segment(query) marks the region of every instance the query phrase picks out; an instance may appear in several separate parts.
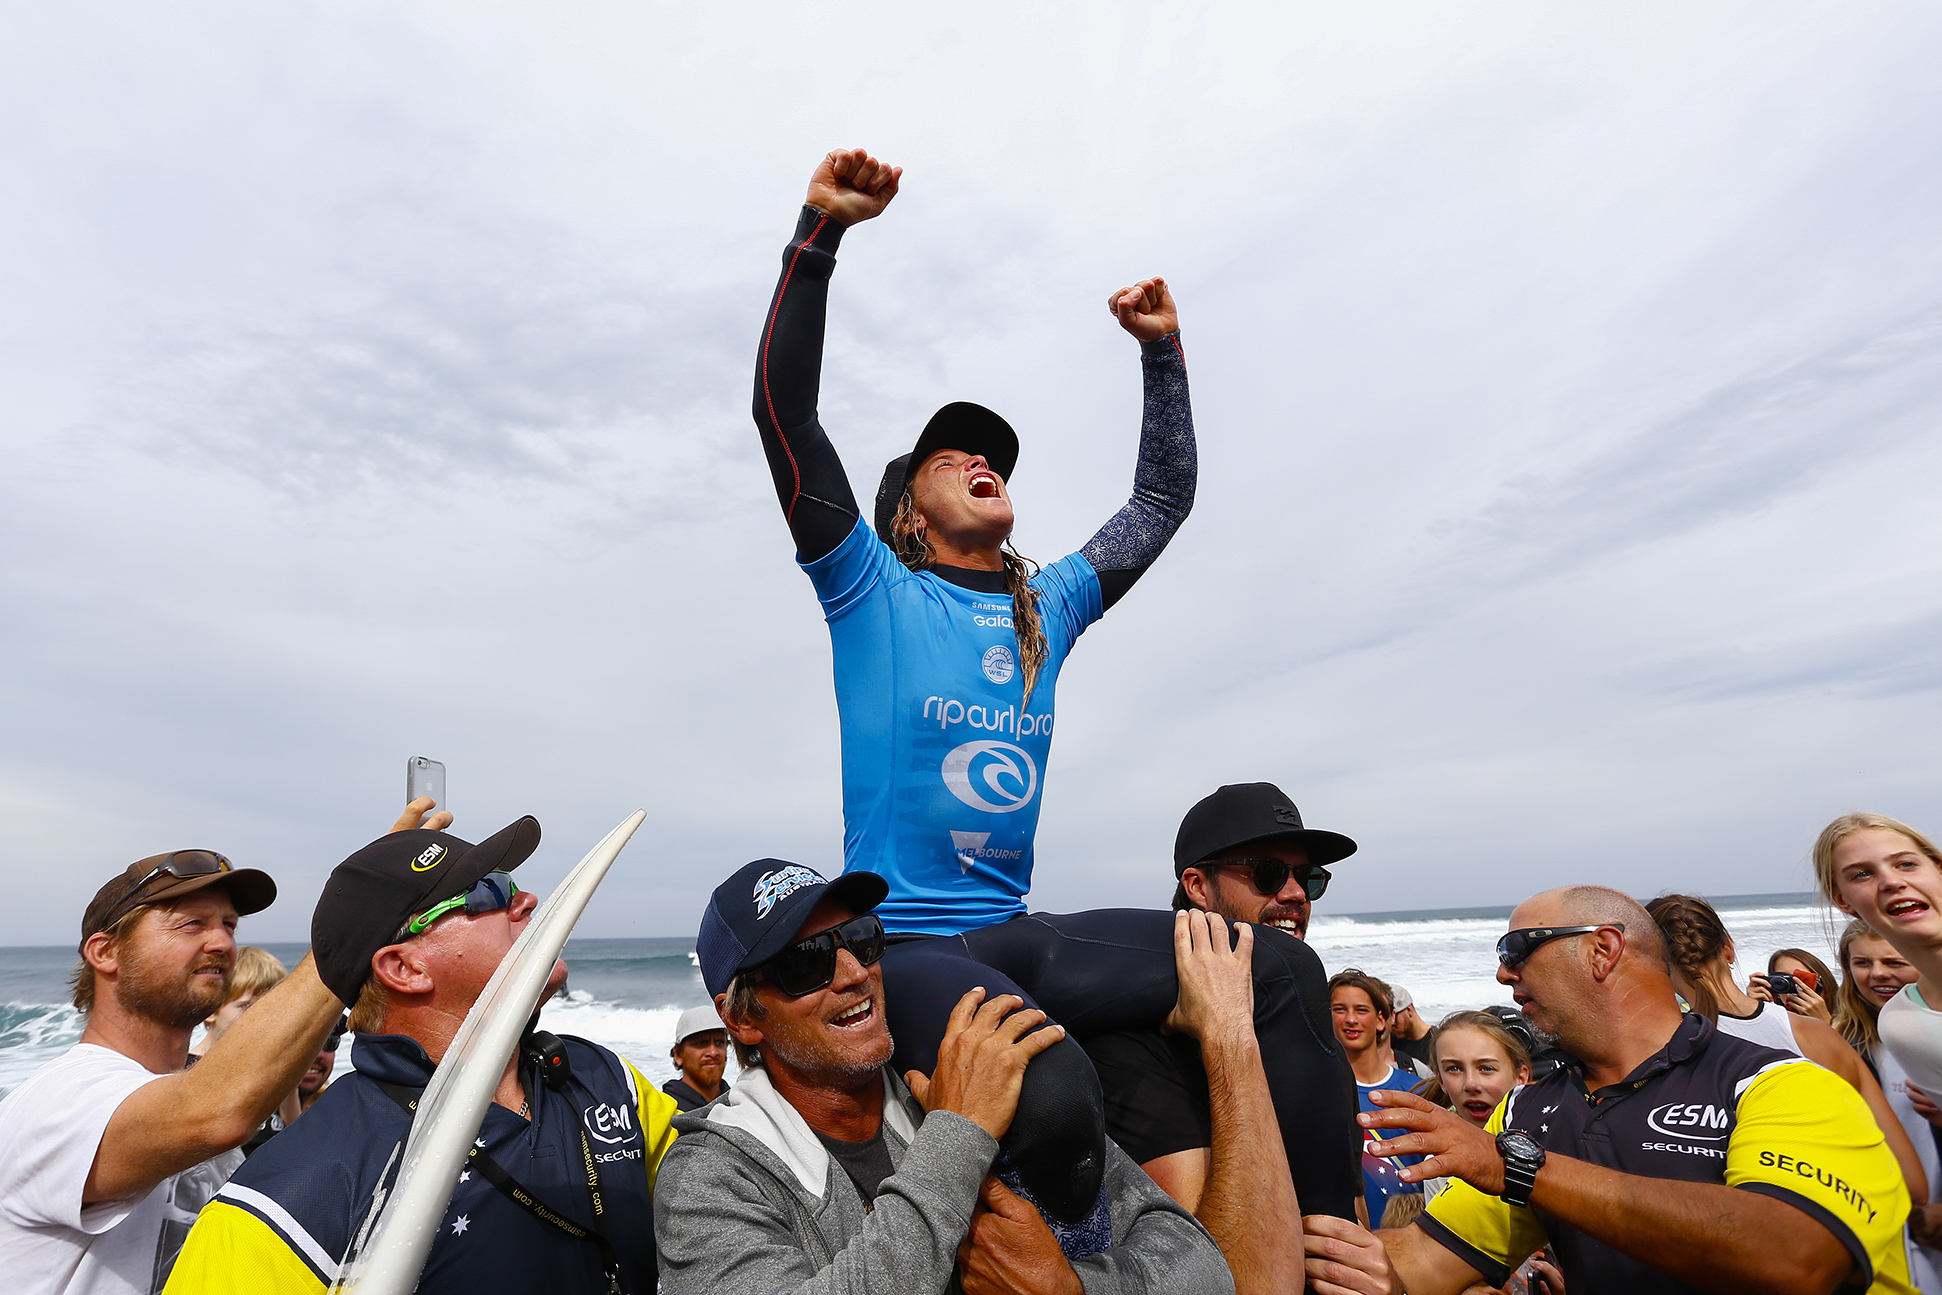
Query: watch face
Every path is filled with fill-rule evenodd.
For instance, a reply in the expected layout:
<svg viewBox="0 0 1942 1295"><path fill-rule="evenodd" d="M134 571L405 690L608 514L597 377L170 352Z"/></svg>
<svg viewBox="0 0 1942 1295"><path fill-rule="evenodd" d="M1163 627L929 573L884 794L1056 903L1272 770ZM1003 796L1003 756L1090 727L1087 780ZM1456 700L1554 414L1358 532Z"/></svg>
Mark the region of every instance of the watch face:
<svg viewBox="0 0 1942 1295"><path fill-rule="evenodd" d="M1504 1153L1521 1157L1534 1157L1541 1154L1541 1149L1530 1137L1520 1132L1508 1131L1500 1137L1500 1148Z"/></svg>

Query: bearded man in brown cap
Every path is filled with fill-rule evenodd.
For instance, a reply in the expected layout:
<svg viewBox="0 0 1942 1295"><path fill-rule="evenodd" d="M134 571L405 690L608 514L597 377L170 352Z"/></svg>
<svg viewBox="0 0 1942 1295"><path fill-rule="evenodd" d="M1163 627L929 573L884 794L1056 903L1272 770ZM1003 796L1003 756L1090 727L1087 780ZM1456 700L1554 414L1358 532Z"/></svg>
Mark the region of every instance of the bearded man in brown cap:
<svg viewBox="0 0 1942 1295"><path fill-rule="evenodd" d="M238 917L265 909L277 896L275 883L261 870L239 869L213 850L180 850L138 861L101 887L85 911L72 1000L86 1021L82 1038L70 1051L48 1063L0 1102L0 1272L10 1273L9 1290L37 1295L142 1295L161 1291L197 1212L243 1160L239 1148L297 1083L342 1009L308 958L227 1030L193 1069L186 1069L193 1028L223 1003L232 976ZM392 830L417 827L433 802L414 801ZM451 817L440 811L428 825L443 826Z"/></svg>

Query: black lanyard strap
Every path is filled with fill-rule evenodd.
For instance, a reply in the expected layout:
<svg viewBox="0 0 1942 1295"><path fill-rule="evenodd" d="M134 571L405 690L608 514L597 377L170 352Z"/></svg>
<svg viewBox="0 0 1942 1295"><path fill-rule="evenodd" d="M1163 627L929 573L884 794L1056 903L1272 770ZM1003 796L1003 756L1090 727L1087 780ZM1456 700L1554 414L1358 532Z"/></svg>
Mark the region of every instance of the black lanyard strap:
<svg viewBox="0 0 1942 1295"><path fill-rule="evenodd" d="M592 1244L598 1248L613 1295L625 1295L617 1253L604 1233L604 1206L600 1192L599 1177L585 1129L578 1130L587 1176L587 1182L596 1221L595 1231L582 1227L546 1205L476 1144L468 1153L468 1161L475 1164L486 1180L508 1199L538 1219L574 1239ZM421 1091L379 1080L373 1081L406 1112L415 1113Z"/></svg>

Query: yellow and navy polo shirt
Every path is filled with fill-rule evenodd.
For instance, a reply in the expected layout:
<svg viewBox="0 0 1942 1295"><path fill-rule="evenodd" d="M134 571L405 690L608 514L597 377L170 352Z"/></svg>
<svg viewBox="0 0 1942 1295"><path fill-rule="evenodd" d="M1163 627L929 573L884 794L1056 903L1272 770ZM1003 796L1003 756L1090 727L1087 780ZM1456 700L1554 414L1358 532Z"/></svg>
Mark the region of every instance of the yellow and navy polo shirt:
<svg viewBox="0 0 1942 1295"><path fill-rule="evenodd" d="M381 1187L388 1189L396 1169L392 1153L409 1131L411 1116L381 1085L422 1090L435 1069L415 1040L398 1035L359 1035L351 1073L329 1086L302 1117L258 1150L197 1216L166 1288L166 1295L245 1291L255 1295L324 1295ZM546 1205L585 1229L595 1225L584 1163L589 1150L597 1161L607 1229L630 1290L651 1292L656 1288L651 1189L661 1159L674 1139L675 1102L611 1050L569 1035L564 1041L577 1083L557 1092L543 1084L531 1063L524 1077L533 1108L530 1121L498 1105L489 1107L476 1144ZM609 1287L599 1249L537 1219L469 1167L461 1175L416 1289L422 1292L546 1291L605 1295Z"/></svg>
<svg viewBox="0 0 1942 1295"><path fill-rule="evenodd" d="M1902 1238L1910 1204L1901 1170L1863 1099L1844 1079L1795 1055L1725 1035L1698 1014L1688 1014L1667 1045L1620 1083L1587 1093L1577 1070L1565 1068L1509 1094L1488 1123L1490 1133L1516 1128L1551 1152L1641 1177L1716 1183L1781 1199L1833 1234L1854 1258L1853 1277L1840 1289L1876 1295L1912 1295ZM1432 1203L1418 1226L1496 1285L1547 1242L1556 1248L1570 1295L1672 1295L1700 1289L1664 1275L1531 1207L1517 1208L1455 1180Z"/></svg>

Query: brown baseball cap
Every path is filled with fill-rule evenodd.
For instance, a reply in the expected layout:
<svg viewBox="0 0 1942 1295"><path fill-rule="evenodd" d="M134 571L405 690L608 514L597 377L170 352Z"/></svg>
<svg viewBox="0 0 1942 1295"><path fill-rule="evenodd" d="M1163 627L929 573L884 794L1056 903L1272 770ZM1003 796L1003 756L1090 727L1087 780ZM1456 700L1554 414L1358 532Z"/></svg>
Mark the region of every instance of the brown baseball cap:
<svg viewBox="0 0 1942 1295"><path fill-rule="evenodd" d="M267 908L276 899L277 889L272 877L257 869L236 869L226 857L214 851L187 849L143 858L104 884L85 910L81 933L81 943L136 907L177 898L212 885L224 885L239 915L251 914Z"/></svg>

